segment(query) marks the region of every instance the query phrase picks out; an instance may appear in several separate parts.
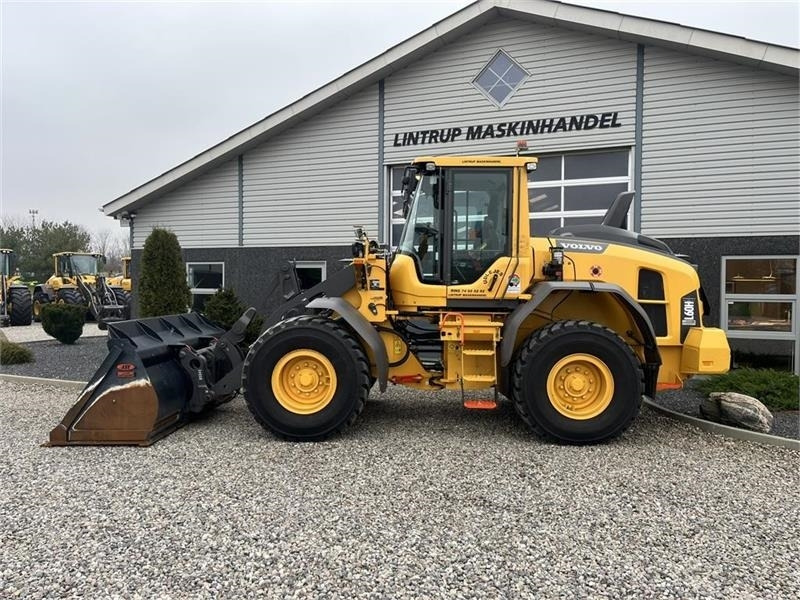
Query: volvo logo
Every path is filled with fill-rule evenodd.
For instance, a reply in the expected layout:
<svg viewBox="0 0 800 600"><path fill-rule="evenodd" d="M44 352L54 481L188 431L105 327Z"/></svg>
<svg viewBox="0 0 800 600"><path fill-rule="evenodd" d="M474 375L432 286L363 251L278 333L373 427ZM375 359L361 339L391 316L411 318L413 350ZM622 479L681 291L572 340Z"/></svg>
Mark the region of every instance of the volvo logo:
<svg viewBox="0 0 800 600"><path fill-rule="evenodd" d="M578 252L593 253L603 253L607 247L607 244L596 243L592 242L571 241L559 239L556 244L566 250Z"/></svg>

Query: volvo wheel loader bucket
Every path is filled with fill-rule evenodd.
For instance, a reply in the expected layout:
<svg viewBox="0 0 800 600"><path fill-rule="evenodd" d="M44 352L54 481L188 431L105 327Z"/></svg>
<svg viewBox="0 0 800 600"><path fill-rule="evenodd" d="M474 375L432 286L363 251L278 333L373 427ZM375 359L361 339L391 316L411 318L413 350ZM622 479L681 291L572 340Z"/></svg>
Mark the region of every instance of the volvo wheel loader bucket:
<svg viewBox="0 0 800 600"><path fill-rule="evenodd" d="M191 418L233 398L239 389L241 378L242 354L237 345L244 337L244 332L255 311L250 307L228 333L214 325L198 314L194 313L108 323L108 355L63 420L50 433L49 446L82 445L149 445L183 425Z"/></svg>

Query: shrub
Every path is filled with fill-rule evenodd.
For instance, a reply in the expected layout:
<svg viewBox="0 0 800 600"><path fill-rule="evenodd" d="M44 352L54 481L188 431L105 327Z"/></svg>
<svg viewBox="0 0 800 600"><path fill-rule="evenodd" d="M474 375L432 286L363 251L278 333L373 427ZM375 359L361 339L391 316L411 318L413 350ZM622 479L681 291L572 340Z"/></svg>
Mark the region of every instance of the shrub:
<svg viewBox="0 0 800 600"><path fill-rule="evenodd" d="M29 363L33 361L33 354L29 349L21 345L0 339L0 364L10 365L15 364Z"/></svg>
<svg viewBox="0 0 800 600"><path fill-rule="evenodd" d="M45 332L52 337L65 344L72 344L82 335L86 312L86 306L63 304L45 304L42 308L42 326Z"/></svg>
<svg viewBox="0 0 800 600"><path fill-rule="evenodd" d="M185 266L176 234L164 229L155 228L145 241L141 262L141 273L138 290L140 315L144 317L159 316L186 312L191 296L187 282Z"/></svg>
<svg viewBox="0 0 800 600"><path fill-rule="evenodd" d="M739 368L747 367L755 369L772 369L792 371L792 357L787 354L783 355L746 352L734 349L733 352L733 363Z"/></svg>
<svg viewBox="0 0 800 600"><path fill-rule="evenodd" d="M203 312L204 316L219 326L227 330L231 328L233 324L240 317L247 307L241 303L232 288L227 288L218 291L206 301ZM243 345L248 346L258 338L263 324L263 318L256 313L247 328Z"/></svg>
<svg viewBox="0 0 800 600"><path fill-rule="evenodd" d="M733 370L726 374L711 377L707 379L698 381L697 387L702 393L707 394L714 392L736 392L757 398L766 406L773 410L798 410L800 403L799 397L800 391L800 377L788 372L769 369L758 369L742 368Z"/></svg>

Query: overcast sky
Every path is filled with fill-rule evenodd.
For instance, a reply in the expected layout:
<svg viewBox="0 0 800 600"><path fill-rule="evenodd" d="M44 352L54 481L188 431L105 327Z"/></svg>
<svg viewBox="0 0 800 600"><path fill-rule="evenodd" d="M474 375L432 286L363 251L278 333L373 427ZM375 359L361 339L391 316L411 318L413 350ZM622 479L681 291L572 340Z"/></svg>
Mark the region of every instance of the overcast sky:
<svg viewBox="0 0 800 600"><path fill-rule="evenodd" d="M0 214L27 218L29 209L38 209L38 219L78 221L92 230L118 227L117 223L97 211L99 207L303 96L471 3L463 0L432 1L189 3L41 3L0 1L2 68L2 117L0 133L2 160ZM638 2L570 1L574 3L649 17L795 47L800 45L798 2Z"/></svg>

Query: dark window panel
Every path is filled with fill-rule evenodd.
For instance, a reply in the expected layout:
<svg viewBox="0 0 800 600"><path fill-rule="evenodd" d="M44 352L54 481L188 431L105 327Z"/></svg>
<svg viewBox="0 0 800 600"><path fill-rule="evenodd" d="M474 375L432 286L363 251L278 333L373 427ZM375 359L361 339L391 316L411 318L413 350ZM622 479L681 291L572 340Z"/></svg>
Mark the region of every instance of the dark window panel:
<svg viewBox="0 0 800 600"><path fill-rule="evenodd" d="M561 218L546 218L544 219L531 219L531 235L536 236L543 236L548 234L552 230L561 226Z"/></svg>
<svg viewBox="0 0 800 600"><path fill-rule="evenodd" d="M745 294L796 294L796 260L792 258L787 259L773 258L745 258L743 259L727 259L726 264L726 288L728 293Z"/></svg>
<svg viewBox="0 0 800 600"><path fill-rule="evenodd" d="M189 284L191 288L218 289L222 287L223 283L223 265L199 264L193 264L189 266Z"/></svg>
<svg viewBox="0 0 800 600"><path fill-rule="evenodd" d="M567 155L565 157L565 179L580 179L619 176L628 176L628 150L610 152Z"/></svg>
<svg viewBox="0 0 800 600"><path fill-rule="evenodd" d="M392 185L391 187L392 191L402 191L402 180L405 167L395 167L391 169L391 175Z"/></svg>
<svg viewBox="0 0 800 600"><path fill-rule="evenodd" d="M297 266L296 270L300 284L301 290L306 290L318 284L322 281L322 268L320 267Z"/></svg>
<svg viewBox="0 0 800 600"><path fill-rule="evenodd" d="M561 180L561 156L548 156L539 158L536 170L528 174L529 181L537 182L550 181L556 181Z"/></svg>
<svg viewBox="0 0 800 600"><path fill-rule="evenodd" d="M626 191L628 188L628 183L617 183L615 184L598 184L575 186L569 186L564 188L564 210L606 210L612 203L619 193Z"/></svg>
<svg viewBox="0 0 800 600"><path fill-rule="evenodd" d="M551 187L549 188L533 188L529 190L530 208L531 213L536 214L561 210L561 187Z"/></svg>
<svg viewBox="0 0 800 600"><path fill-rule="evenodd" d="M391 245L395 246L399 243L404 225L400 224L393 224L391 228Z"/></svg>
<svg viewBox="0 0 800 600"><path fill-rule="evenodd" d="M600 224L602 220L602 216L591 216L587 217L566 217L564 220L564 226L577 225Z"/></svg>
<svg viewBox="0 0 800 600"><path fill-rule="evenodd" d="M728 303L728 330L742 330L776 332L792 332L792 303L786 302L765 302L761 301L755 302L740 301Z"/></svg>

